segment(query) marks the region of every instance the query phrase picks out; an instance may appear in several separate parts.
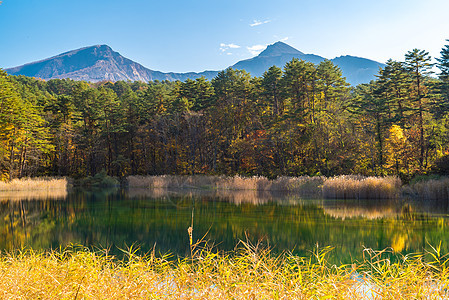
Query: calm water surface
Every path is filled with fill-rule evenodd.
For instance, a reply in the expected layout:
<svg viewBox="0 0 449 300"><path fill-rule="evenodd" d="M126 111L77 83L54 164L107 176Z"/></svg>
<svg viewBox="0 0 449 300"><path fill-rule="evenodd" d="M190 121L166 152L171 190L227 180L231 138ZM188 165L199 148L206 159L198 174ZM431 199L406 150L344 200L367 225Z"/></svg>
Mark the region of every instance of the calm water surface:
<svg viewBox="0 0 449 300"><path fill-rule="evenodd" d="M333 246L332 260L346 262L362 258L364 246L380 250L389 247L401 253L419 252L441 243L444 254L449 252L449 223L447 203L420 205L403 201L369 201L309 199L295 195L263 194L253 191L233 192L145 190L103 190L99 191L74 191L66 195L47 196L0 194L0 249L8 250L31 246L36 249L47 249L74 244L103 248L107 247L116 252L133 244L138 246L145 252L155 247L156 251L163 253L169 252L185 256L190 252L187 229L191 224L193 215L194 240L204 238L218 250L233 250L240 240L261 241L265 245L269 245L275 252L290 251L300 255L307 255L316 247Z"/></svg>

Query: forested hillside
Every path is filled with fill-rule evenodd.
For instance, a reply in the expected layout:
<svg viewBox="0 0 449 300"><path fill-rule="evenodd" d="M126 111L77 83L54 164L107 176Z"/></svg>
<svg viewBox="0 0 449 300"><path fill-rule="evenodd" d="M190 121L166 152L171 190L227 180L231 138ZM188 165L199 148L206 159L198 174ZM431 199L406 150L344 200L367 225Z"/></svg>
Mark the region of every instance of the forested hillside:
<svg viewBox="0 0 449 300"><path fill-rule="evenodd" d="M424 51L414 50L407 53L403 62L388 61L386 67L380 70L377 81L351 88L342 76L341 70L328 59L317 65L296 59L287 63L283 69L272 67L260 77L252 77L244 71L230 69L220 72L211 82L203 78L181 82L104 82L92 84L69 80L54 80L44 81L22 76L10 76L0 70L0 175L3 180L18 177L48 175L64 175L79 177L96 174L104 170L110 175L121 176L136 174L187 174L264 175L272 178L280 175L397 174L406 179L417 173L448 172L449 161L449 46L445 46L438 61L439 75L430 77L430 56Z"/></svg>

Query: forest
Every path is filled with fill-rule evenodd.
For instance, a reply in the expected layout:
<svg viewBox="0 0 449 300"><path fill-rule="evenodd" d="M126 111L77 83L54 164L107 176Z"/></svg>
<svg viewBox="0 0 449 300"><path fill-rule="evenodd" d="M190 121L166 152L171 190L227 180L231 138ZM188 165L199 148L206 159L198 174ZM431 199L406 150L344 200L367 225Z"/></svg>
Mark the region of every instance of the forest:
<svg viewBox="0 0 449 300"><path fill-rule="evenodd" d="M260 77L253 77L243 70L225 69L210 81L203 78L181 82L110 82L92 83L62 79L45 81L23 76L10 76L0 69L0 181L31 176L67 176L79 178L104 172L111 176L122 177L130 175L187 175L195 174L252 176L262 175L272 179L280 176L357 174L366 175L397 175L405 181L418 174L449 173L449 45L444 45L436 64L431 63L432 59L426 51L415 49L406 53L403 61L389 60L373 81L354 87L349 86L338 67L326 60L317 65L297 59L290 60L283 68L271 67Z"/></svg>

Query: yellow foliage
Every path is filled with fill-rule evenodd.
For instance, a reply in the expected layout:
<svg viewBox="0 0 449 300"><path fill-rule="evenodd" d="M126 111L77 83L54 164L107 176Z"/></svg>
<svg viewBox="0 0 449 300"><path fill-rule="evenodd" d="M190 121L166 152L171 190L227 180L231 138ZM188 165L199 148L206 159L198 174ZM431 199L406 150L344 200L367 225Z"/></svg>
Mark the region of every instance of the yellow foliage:
<svg viewBox="0 0 449 300"><path fill-rule="evenodd" d="M404 155L408 142L403 130L400 126L396 125L392 125L389 130L389 136L386 140L386 153L387 153L386 157L387 167L391 168L395 168L398 173L400 168L404 164L403 159L404 161Z"/></svg>
<svg viewBox="0 0 449 300"><path fill-rule="evenodd" d="M398 150L403 147L406 141L406 136L405 138L403 130L400 126L396 125L392 125L390 129L389 130L389 137L387 141L391 146L397 150Z"/></svg>

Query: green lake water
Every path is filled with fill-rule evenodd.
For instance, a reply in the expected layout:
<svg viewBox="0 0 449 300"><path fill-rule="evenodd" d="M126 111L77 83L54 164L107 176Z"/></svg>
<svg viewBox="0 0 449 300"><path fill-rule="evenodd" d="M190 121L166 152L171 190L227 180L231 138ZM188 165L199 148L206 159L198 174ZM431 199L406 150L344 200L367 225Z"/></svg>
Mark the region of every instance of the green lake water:
<svg viewBox="0 0 449 300"><path fill-rule="evenodd" d="M299 255L307 255L317 247L332 246L331 260L345 263L361 258L365 247L380 250L389 247L400 253L421 252L441 243L443 253L449 253L449 221L447 203L428 203L421 205L400 200L390 201L368 200L327 200L281 194L262 194L255 191L226 191L222 192L200 191L135 190L72 191L68 195L50 198L26 196L22 199L0 194L0 249L9 250L30 247L37 249L47 249L76 244L98 248L107 248L116 253L130 245L137 245L143 253L155 248L156 252L187 256L189 252L189 239L187 230L193 220L193 239L197 240L205 236L205 240L217 250L233 250L240 240L249 241L271 247L274 252L290 251Z"/></svg>

